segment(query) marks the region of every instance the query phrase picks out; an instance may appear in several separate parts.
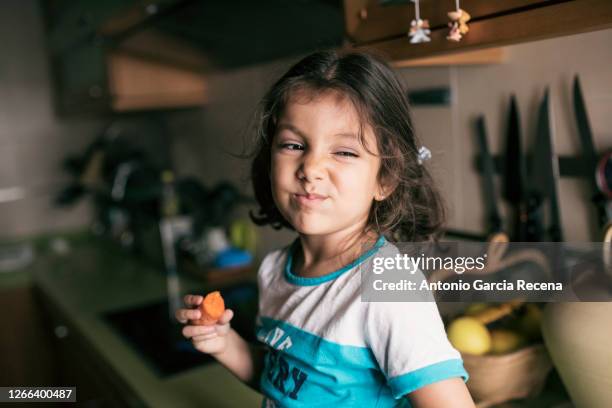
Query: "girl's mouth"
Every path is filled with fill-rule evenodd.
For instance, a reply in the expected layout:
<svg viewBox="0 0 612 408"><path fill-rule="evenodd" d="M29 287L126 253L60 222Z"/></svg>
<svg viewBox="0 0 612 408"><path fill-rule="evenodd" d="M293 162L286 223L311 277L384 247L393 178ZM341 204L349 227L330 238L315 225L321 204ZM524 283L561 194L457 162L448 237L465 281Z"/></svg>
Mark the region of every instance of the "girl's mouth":
<svg viewBox="0 0 612 408"><path fill-rule="evenodd" d="M316 194L295 194L293 195L297 202L302 205L310 206L318 204L324 201L327 197Z"/></svg>

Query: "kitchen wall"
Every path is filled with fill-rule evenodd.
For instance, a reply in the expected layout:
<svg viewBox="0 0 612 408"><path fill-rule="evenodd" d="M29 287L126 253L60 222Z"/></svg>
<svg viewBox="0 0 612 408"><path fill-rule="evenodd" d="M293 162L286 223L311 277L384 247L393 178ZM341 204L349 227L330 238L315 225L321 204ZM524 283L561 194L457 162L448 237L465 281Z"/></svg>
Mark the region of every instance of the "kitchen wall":
<svg viewBox="0 0 612 408"><path fill-rule="evenodd" d="M422 142L433 151L433 158L429 163L446 199L450 212L449 226L480 233L485 229L480 178L473 168L471 159L477 151L472 122L478 114L485 114L491 149L495 153L503 149L510 94L516 94L521 115L524 145L530 144L535 132L536 109L546 86L550 86L556 146L560 155L572 155L581 151L571 106L571 87L573 75L579 73L596 143L600 150L612 148L612 72L609 68L612 63L612 29L597 32L540 41L506 47L506 61L502 64L479 66L403 68L397 70L409 90L447 84L452 90L453 100L450 106L413 108L415 125ZM180 175L196 174L207 184L223 179L230 179L240 183L248 191L248 162L228 155L240 151L249 132L250 121L256 104L267 87L295 60L293 58L210 76L210 104L201 111L173 115L170 121L173 137L173 156ZM585 181L563 178L560 183L560 197L563 227L568 241L598 240L593 208L588 202L589 193ZM286 243L292 234L285 232L276 232L268 227L259 229L263 235L261 252Z"/></svg>
<svg viewBox="0 0 612 408"><path fill-rule="evenodd" d="M59 209L51 205L52 196L67 179L60 167L61 160L68 154L82 151L105 122L101 118L58 119L53 111L51 86L41 11L36 0L2 0L0 4L0 42L2 49L0 60L0 239L7 239L54 230L79 227L87 224L90 219L90 209L85 201L69 209Z"/></svg>
<svg viewBox="0 0 612 408"><path fill-rule="evenodd" d="M558 154L572 156L581 152L573 109L571 92L574 74L579 74L596 146L602 151L612 149L612 71L609 67L612 62L612 29L505 47L506 61L498 65L438 68L403 69L399 71L410 89L433 85L450 85L455 98L450 108L415 108L416 126L426 145L433 147L432 165L450 204L452 226L477 232L484 230L481 179L473 170L472 159L478 150L473 129L474 117L485 114L490 145L493 152L503 152L510 94L516 94L522 124L523 146L530 146L535 135L537 109L546 87L550 88L553 133ZM596 241L601 239L595 219L594 207L589 202L591 194L587 182L579 179L562 178L559 187L562 222L566 241Z"/></svg>

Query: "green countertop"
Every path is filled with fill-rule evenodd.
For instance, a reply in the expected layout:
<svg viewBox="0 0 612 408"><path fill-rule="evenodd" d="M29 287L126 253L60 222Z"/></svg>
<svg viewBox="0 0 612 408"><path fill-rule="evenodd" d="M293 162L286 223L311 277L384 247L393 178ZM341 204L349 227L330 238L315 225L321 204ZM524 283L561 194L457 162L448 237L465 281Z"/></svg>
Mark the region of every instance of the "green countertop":
<svg viewBox="0 0 612 408"><path fill-rule="evenodd" d="M94 350L99 353L119 376L148 407L189 407L204 406L227 407L257 407L261 405L262 396L244 385L222 366L215 362L199 366L165 378L158 377L145 360L102 319L103 313L162 300L166 297L165 278L161 271L140 262L133 257L94 238L73 241L70 253L62 255L52 253L40 254L31 269L33 283L44 292L85 338ZM204 288L202 281L181 277L182 292Z"/></svg>

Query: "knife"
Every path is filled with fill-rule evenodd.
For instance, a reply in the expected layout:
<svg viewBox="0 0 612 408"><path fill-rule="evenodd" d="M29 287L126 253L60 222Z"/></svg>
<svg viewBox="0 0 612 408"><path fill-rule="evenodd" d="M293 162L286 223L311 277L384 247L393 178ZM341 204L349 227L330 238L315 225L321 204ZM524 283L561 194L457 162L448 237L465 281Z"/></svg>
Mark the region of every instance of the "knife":
<svg viewBox="0 0 612 408"><path fill-rule="evenodd" d="M488 223L489 241L501 241L508 242L509 240L506 234L503 230L502 223L497 204L493 176L495 172L493 160L489 150L486 131L485 119L482 115L477 118L476 125L477 141L481 152L482 164L483 187Z"/></svg>
<svg viewBox="0 0 612 408"><path fill-rule="evenodd" d="M589 180L592 193L592 200L596 207L597 211L597 217L598 225L602 228L606 226L608 220L607 219L605 204L605 199L600 192L597 182L597 162L598 164L597 153L593 141L592 133L588 118L578 75L574 77L573 90L573 97L574 109L580 140L582 147L582 156L585 164L589 170Z"/></svg>
<svg viewBox="0 0 612 408"><path fill-rule="evenodd" d="M549 91L547 86L538 109L536 133L536 138L532 157L533 163L531 178L534 187L538 189L541 195L543 211L544 204L548 201L550 212L550 221L546 234L552 242L559 242L550 247L551 266L558 278L564 280L568 278L566 271L566 250L563 243L562 227L559 208L557 183L559 179L559 164L555 151L551 129Z"/></svg>
<svg viewBox="0 0 612 408"><path fill-rule="evenodd" d="M532 172L530 174L533 185L541 195L541 200L544 204L548 200L550 211L550 225L547 231L551 241L556 242L564 241L562 231L558 198L558 190L557 185L559 177L559 168L558 159L554 150L553 137L551 133L550 120L549 88L546 88L545 93L538 110L536 138L534 148Z"/></svg>
<svg viewBox="0 0 612 408"><path fill-rule="evenodd" d="M504 169L503 176L504 181L502 194L503 198L511 204L515 209L513 237L514 241L522 242L526 241L527 235L525 227L527 215L525 185L526 175L526 167L521 146L520 124L516 98L512 94L510 104L509 119L506 138L506 148Z"/></svg>

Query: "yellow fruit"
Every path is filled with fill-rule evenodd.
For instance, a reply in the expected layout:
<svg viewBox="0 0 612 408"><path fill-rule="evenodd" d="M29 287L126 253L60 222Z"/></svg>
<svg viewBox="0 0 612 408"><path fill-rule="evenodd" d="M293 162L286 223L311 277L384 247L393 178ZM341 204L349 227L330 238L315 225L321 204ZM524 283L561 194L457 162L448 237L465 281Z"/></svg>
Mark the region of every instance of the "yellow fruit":
<svg viewBox="0 0 612 408"><path fill-rule="evenodd" d="M526 343L526 339L520 334L516 332L510 330L504 329L494 329L490 331L491 339L491 348L490 350L491 354L504 354L512 352L520 348Z"/></svg>
<svg viewBox="0 0 612 408"><path fill-rule="evenodd" d="M230 241L232 245L238 248L249 251L252 254L254 254L257 246L257 232L252 222L248 220L242 220L240 219L233 222L230 227Z"/></svg>
<svg viewBox="0 0 612 408"><path fill-rule="evenodd" d="M463 313L467 316L471 316L487 308L489 304L485 303L473 303L467 307Z"/></svg>
<svg viewBox="0 0 612 408"><path fill-rule="evenodd" d="M489 332L485 325L481 323L477 320L471 317L460 317L451 322L448 328L448 337L452 345L460 352L477 355L481 355L486 353L490 350L491 344L491 337Z"/></svg>

